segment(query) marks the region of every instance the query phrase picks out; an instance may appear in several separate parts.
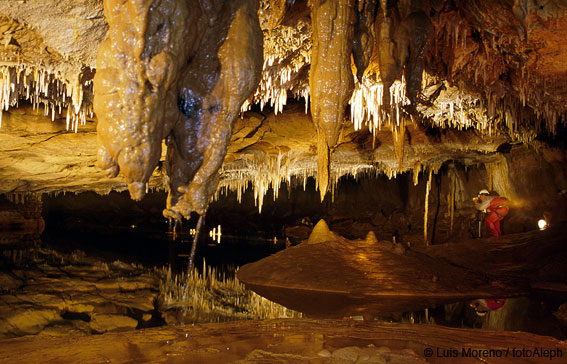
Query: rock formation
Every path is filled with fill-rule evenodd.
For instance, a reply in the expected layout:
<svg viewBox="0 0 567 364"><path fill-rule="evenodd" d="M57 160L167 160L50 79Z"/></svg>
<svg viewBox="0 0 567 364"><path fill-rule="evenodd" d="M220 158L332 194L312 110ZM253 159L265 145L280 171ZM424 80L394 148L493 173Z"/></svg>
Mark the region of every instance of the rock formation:
<svg viewBox="0 0 567 364"><path fill-rule="evenodd" d="M4 47L0 55L0 103L5 117L0 128L2 192L108 191L129 188L133 198L141 199L148 189L166 187L170 193L164 214L177 219L204 212L217 187L240 188L253 181L259 201L268 187L293 178L316 177L322 200L340 176L362 173L385 173L390 176L409 171L436 170L447 161L455 160L466 165L491 163L505 143L545 149L548 141L563 137L566 111L567 66L564 48L567 7L562 1L483 1L267 0L230 2L218 0L104 2L97 0L8 3L0 3L0 31ZM27 104L36 109L41 106L54 123L27 134L25 117L34 113ZM239 114L243 125L257 125L248 134L230 139ZM423 153L433 136L441 134L438 156ZM98 163L110 177L106 177L94 167L93 127L96 122ZM447 139L458 135L459 147L453 148ZM282 138L300 138L300 146ZM557 162L564 163L564 152L559 152ZM267 105L272 108L259 115L257 111ZM240 143L241 148L231 148L229 143ZM33 116L34 126L42 118ZM298 106L309 114L302 116Z"/></svg>
<svg viewBox="0 0 567 364"><path fill-rule="evenodd" d="M126 178L132 198L139 200L145 195L148 181L161 156L162 140L167 137L168 152L167 169L170 180L170 195L165 215L174 218L189 217L192 211L203 214L218 183L217 172L223 161L234 121L244 101L258 85L262 51L261 32L253 1L199 3L135 1L127 3L106 3L106 12L109 23L109 36L99 49L95 82L96 97L94 107L99 116L98 132L99 144L98 161L114 177L121 171Z"/></svg>

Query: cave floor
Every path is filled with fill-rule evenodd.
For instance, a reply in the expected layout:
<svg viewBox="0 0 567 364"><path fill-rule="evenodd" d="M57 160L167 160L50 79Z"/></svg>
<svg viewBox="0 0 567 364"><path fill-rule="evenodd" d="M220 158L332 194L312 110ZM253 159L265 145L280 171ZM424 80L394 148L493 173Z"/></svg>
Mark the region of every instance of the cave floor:
<svg viewBox="0 0 567 364"><path fill-rule="evenodd" d="M416 325L338 320L277 319L164 327L80 337L46 337L30 336L13 339L0 340L0 363L152 363L353 363L357 362L390 363L445 363L457 361L461 363L478 362L493 363L564 363L567 352L567 343L553 338L526 333L450 328L426 324ZM545 355L534 355L535 348Z"/></svg>
<svg viewBox="0 0 567 364"><path fill-rule="evenodd" d="M210 324L180 324L135 330L106 332L99 335L27 336L0 340L0 363L101 363L355 363L438 363L457 362L516 363L565 362L567 343L551 337L524 332L483 330L445 327L434 324L389 323L367 318L363 321L339 318L359 313L343 311L331 307L339 319L289 319L251 320ZM347 266L360 268L390 282L379 290L382 302L389 293L386 287L402 293L401 287L414 284L407 292L420 288L419 301L424 304L427 292L435 292L439 285L453 287L451 301L455 302L455 296L463 300L504 293L502 286L493 282L518 283L512 290L534 289L566 292L563 277L565 251L563 241L565 225L547 231L504 236L498 239L482 239L428 247L416 247L402 251L379 242L338 240L332 246L325 243L299 245L273 255L277 257L285 254L285 260L297 266L308 266L303 282L320 282L313 257L317 257L317 263L340 273L337 264L326 260L339 256L352 258ZM310 307L320 312L335 302L329 298L315 304L309 302ZM100 283L100 277L93 276L83 263L78 271ZM60 272L69 275L69 270L60 268L49 270L51 280ZM271 265L271 271L287 277L288 270ZM421 279L416 279L414 270L418 264L424 265ZM453 283L463 281L464 272L469 279L456 292ZM349 296L361 298L366 290L349 292ZM392 272L397 273L403 286L394 284ZM303 254L302 249L318 249L318 254ZM400 308L400 295L390 306ZM365 287L377 291L379 287L371 284ZM471 294L470 287L484 288ZM485 271L490 272L477 279L472 278ZM368 281L354 277L358 283ZM301 259L307 259L309 264L303 264ZM377 309L370 312L376 314L382 311ZM121 270L132 268L120 265ZM132 283L127 279L120 284ZM296 304L302 300L295 297Z"/></svg>

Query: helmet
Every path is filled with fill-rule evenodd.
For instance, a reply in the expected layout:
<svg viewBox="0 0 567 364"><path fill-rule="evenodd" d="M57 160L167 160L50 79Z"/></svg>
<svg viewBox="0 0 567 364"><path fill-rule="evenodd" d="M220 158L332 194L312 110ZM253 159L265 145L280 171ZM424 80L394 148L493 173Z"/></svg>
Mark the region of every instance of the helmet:
<svg viewBox="0 0 567 364"><path fill-rule="evenodd" d="M478 195L488 195L490 194L488 190L484 189L483 189L479 191Z"/></svg>

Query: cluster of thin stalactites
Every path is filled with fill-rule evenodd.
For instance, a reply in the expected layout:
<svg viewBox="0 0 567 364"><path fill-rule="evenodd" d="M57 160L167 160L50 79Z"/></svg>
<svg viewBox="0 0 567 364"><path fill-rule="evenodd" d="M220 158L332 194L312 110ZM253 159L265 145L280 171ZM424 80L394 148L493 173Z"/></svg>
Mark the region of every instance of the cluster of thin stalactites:
<svg viewBox="0 0 567 364"><path fill-rule="evenodd" d="M87 116L93 118L92 100L85 100L85 94L92 95L92 79L81 82L81 73L71 77L74 81L70 81L59 72L36 66L26 66L22 64L0 66L0 128L2 119L2 112L7 111L11 108L17 108L21 99L30 102L35 110L43 108L45 116L50 116L53 121L66 112L66 129L77 132L80 125L85 125Z"/></svg>

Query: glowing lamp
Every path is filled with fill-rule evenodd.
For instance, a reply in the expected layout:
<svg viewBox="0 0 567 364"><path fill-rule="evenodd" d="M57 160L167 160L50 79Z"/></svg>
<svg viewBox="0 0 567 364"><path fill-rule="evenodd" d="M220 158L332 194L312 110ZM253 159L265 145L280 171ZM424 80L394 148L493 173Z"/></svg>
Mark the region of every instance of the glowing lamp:
<svg viewBox="0 0 567 364"><path fill-rule="evenodd" d="M540 230L545 230L548 225L547 221L544 219L540 219L538 222L538 226Z"/></svg>

